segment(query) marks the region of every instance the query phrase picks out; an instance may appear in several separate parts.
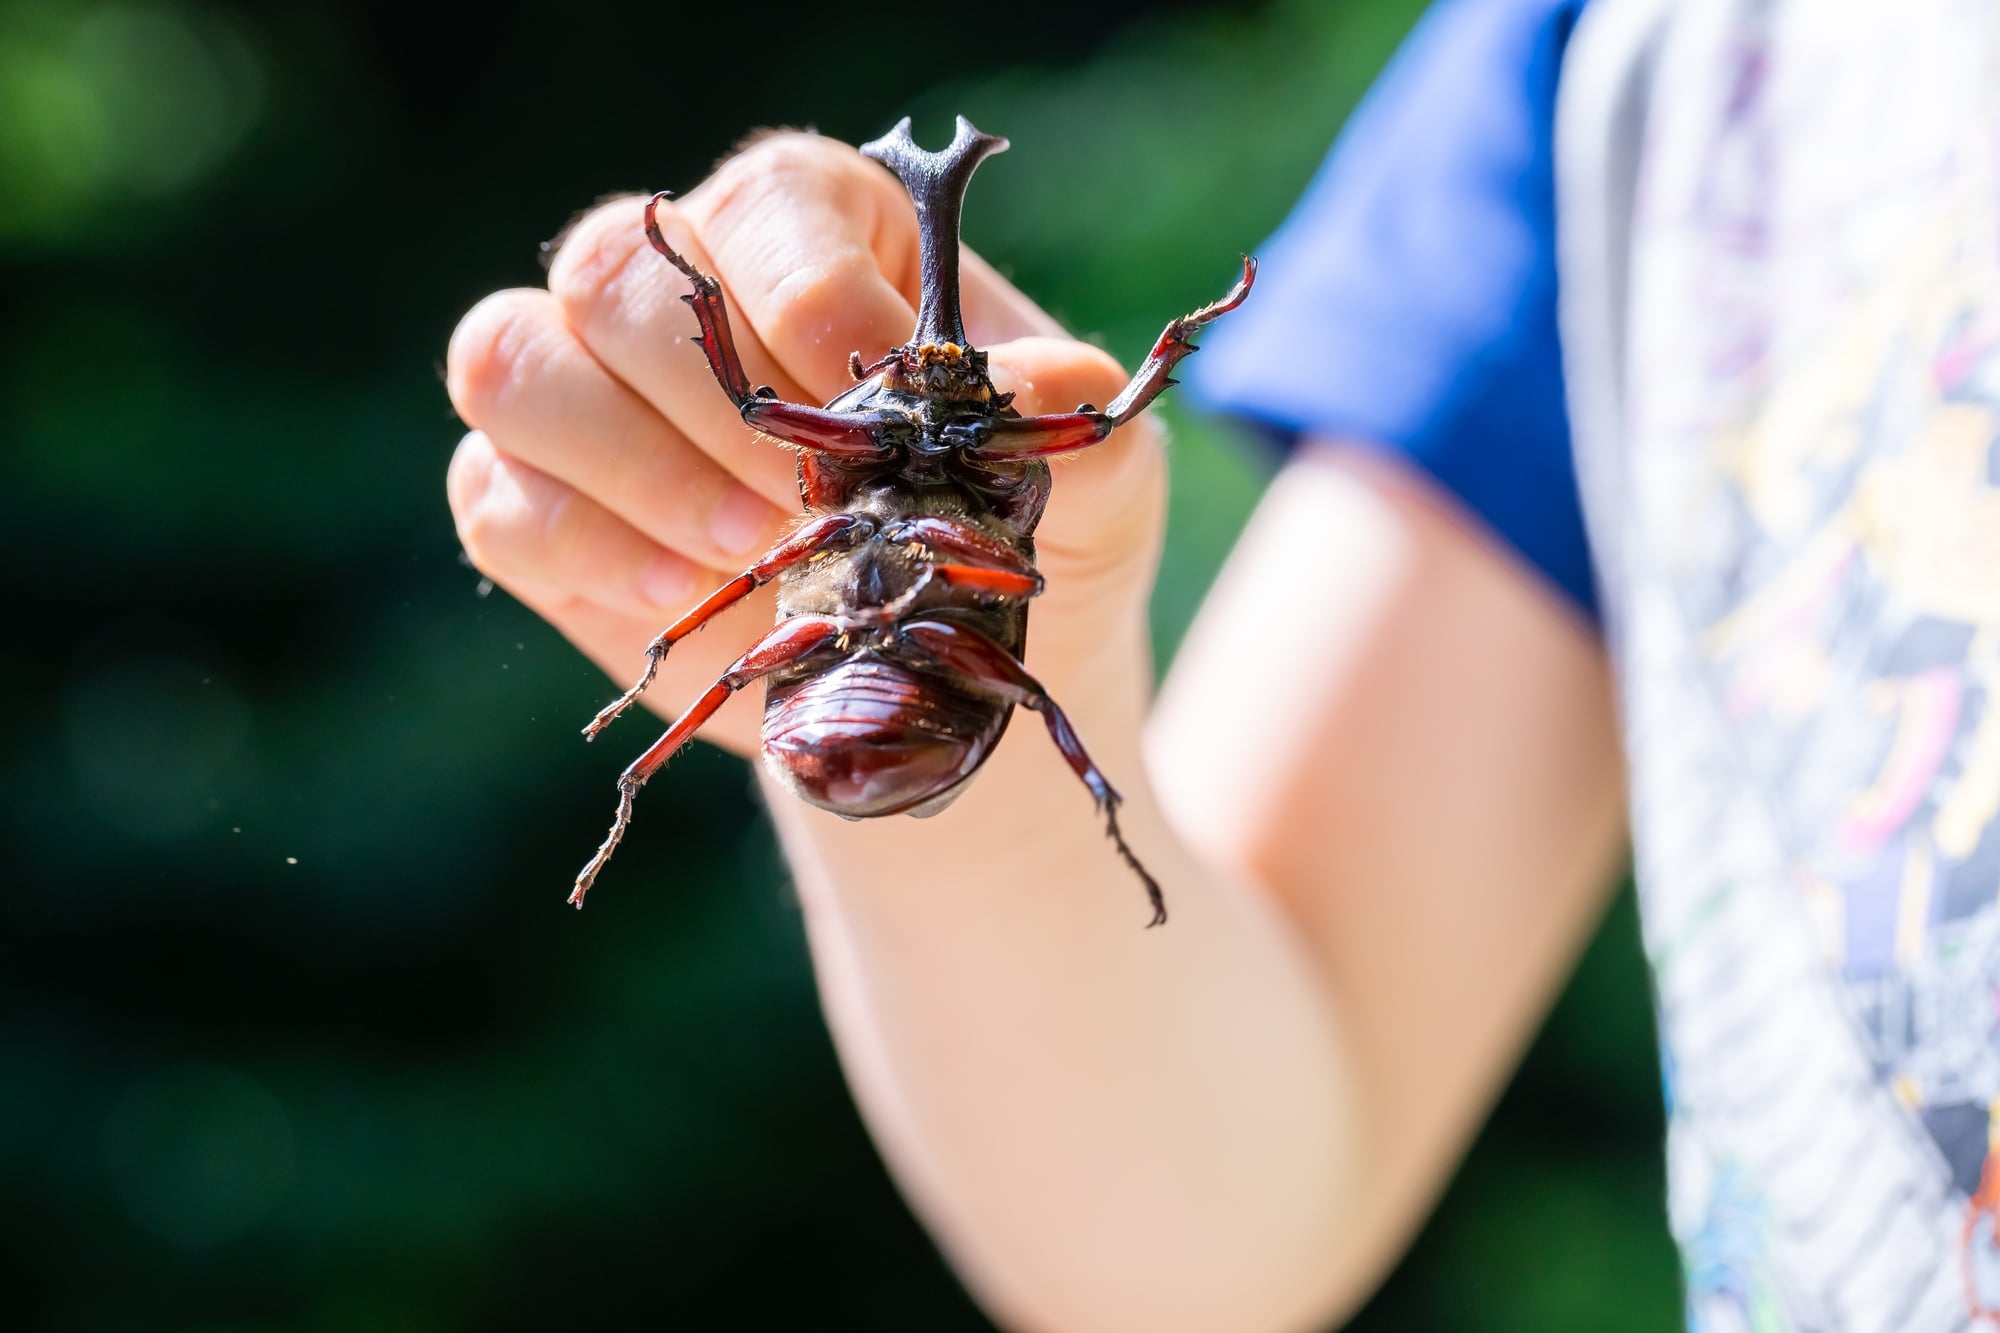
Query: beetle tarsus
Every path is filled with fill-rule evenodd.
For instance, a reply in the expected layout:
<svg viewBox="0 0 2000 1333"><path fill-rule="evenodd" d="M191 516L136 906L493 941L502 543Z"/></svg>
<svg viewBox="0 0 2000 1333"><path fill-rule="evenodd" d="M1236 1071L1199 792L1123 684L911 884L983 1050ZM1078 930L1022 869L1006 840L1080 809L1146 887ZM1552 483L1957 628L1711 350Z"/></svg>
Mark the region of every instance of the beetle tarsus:
<svg viewBox="0 0 2000 1333"><path fill-rule="evenodd" d="M826 616L804 615L787 619L766 634L741 657L622 774L618 782L619 800L611 830L597 851L577 877L569 902L578 907L622 838L632 816L633 799L639 788L665 765L721 707L733 693L752 682L791 665L827 643L840 632L840 623Z"/></svg>
<svg viewBox="0 0 2000 1333"><path fill-rule="evenodd" d="M719 290L719 286L714 279L703 273L676 251L666 240L657 222L657 208L671 197L672 191L661 190L655 193L646 205L644 217L644 232L652 246L690 279L699 291Z"/></svg>
<svg viewBox="0 0 2000 1333"><path fill-rule="evenodd" d="M1255 279L1257 260L1245 255L1242 276L1221 299L1168 323L1141 368L1106 408L1101 411L1086 403L1071 412L1001 419L992 423L988 442L969 451L974 458L992 460L1044 457L1093 447L1145 409L1163 391L1175 383L1170 372L1183 359L1198 349L1191 339L1198 329L1236 308L1245 300Z"/></svg>
<svg viewBox="0 0 2000 1333"><path fill-rule="evenodd" d="M1195 311L1169 322L1140 370L1107 408L1105 414L1115 426L1121 425L1149 405L1158 394L1174 383L1169 374L1178 362L1197 349L1191 338L1198 329L1242 305L1255 281L1257 260L1244 254L1242 275L1223 297Z"/></svg>
<svg viewBox="0 0 2000 1333"><path fill-rule="evenodd" d="M577 875L573 891L567 902L579 910L583 907L585 898L599 873L619 844L631 821L635 795L644 782L644 778L635 778L629 771L618 779L619 798L612 826L604 841L581 872Z"/></svg>
<svg viewBox="0 0 2000 1333"><path fill-rule="evenodd" d="M1149 928L1167 920L1163 891L1126 843L1115 814L1122 798L1087 752L1067 716L1043 686L1006 649L972 627L937 620L921 620L901 625L898 638L917 654L961 680L993 693L1002 699L1040 714L1059 752L1089 792L1120 857L1140 879L1155 912Z"/></svg>
<svg viewBox="0 0 2000 1333"><path fill-rule="evenodd" d="M812 558L843 542L854 541L875 531L873 521L861 516L838 514L819 517L782 538L745 572L710 595L661 633L647 648L648 661L643 675L629 690L599 712L582 733L590 741L647 689L672 645L702 628L709 620L800 561Z"/></svg>
<svg viewBox="0 0 2000 1333"><path fill-rule="evenodd" d="M1098 803L1106 821L1107 831L1120 857L1142 882L1154 914L1146 927L1150 929L1165 924L1168 918L1164 895L1157 881L1139 860L1126 841L1118 824L1117 810L1123 799L1114 790Z"/></svg>
<svg viewBox="0 0 2000 1333"><path fill-rule="evenodd" d="M592 740L643 693L654 679L660 664L671 647L673 641L664 633L647 648L647 664L639 680L616 700L598 712L590 723L581 730L587 741Z"/></svg>

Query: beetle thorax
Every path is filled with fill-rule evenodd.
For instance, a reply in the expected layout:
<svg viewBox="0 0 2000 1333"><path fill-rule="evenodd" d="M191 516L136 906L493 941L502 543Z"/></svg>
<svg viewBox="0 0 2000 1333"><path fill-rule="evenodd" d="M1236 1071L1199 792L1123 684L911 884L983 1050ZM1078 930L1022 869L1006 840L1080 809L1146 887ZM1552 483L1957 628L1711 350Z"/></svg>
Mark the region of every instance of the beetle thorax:
<svg viewBox="0 0 2000 1333"><path fill-rule="evenodd" d="M896 391L912 394L938 404L994 406L996 395L988 371L988 358L984 352L950 341L909 343L893 352L884 368L883 385Z"/></svg>

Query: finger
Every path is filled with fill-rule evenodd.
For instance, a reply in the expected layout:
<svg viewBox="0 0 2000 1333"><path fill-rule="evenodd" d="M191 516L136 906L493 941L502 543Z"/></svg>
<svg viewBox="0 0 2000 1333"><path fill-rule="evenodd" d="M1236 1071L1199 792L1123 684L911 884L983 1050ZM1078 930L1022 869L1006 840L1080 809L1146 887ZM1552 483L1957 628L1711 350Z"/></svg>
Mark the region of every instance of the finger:
<svg viewBox="0 0 2000 1333"><path fill-rule="evenodd" d="M916 237L914 215L906 195L886 171L843 143L809 134L787 133L767 137L725 164L684 199L682 209L723 274L736 308L764 346L816 402L825 402L854 383L847 369L850 351L870 362L907 340L916 320L914 307L886 273L915 269Z"/></svg>
<svg viewBox="0 0 2000 1333"><path fill-rule="evenodd" d="M683 201L683 211L722 270L743 318L786 371L821 402L853 384L846 365L850 351L869 363L911 337L919 292L918 225L911 199L891 172L844 143L803 133L770 136L726 164ZM962 295L970 340L980 346L1031 333L1060 333L1060 328L985 263L967 252L961 265Z"/></svg>
<svg viewBox="0 0 2000 1333"><path fill-rule="evenodd" d="M890 338L890 347L906 342L913 327L914 311L921 299L921 267L919 261L919 228L911 198L891 170L837 141L802 136L825 149L828 161L862 193L869 209L867 241L880 270L910 310L912 323ZM1058 321L1040 308L974 250L960 246L962 315L971 344L982 348L1015 338L1035 335L1062 336L1065 332ZM863 348L865 362L874 360Z"/></svg>
<svg viewBox="0 0 2000 1333"><path fill-rule="evenodd" d="M913 325L918 265L914 208L894 176L845 145L808 135L778 135L735 158L677 208L663 205L657 215L666 238L692 262L722 280L747 372L794 401L825 401L848 388L847 354L859 350L867 360L906 340ZM792 460L780 450L740 448L746 436L692 341L693 317L683 308L686 281L644 242L642 200L606 204L575 227L556 258L549 282L568 321L597 359L682 428L693 442L770 499L793 494ZM970 336L986 344L1026 335L1058 333L1060 328L979 257L966 253L962 281Z"/></svg>
<svg viewBox="0 0 2000 1333"><path fill-rule="evenodd" d="M736 407L716 381L695 338L699 326L681 298L689 292L688 280L650 246L643 232L644 199L623 199L604 205L579 222L562 244L550 269L549 287L569 327L598 362L670 421L696 447L759 494L791 513L798 508L795 455L745 427ZM734 319L735 340L752 384L769 384L783 397L803 402L803 391L772 359L751 328ZM678 209L663 203L656 216L667 241L695 265L713 274L714 262Z"/></svg>
<svg viewBox="0 0 2000 1333"><path fill-rule="evenodd" d="M961 287L967 336L974 346L989 348L1006 341L1032 336L1065 337L1064 328L969 247L961 247Z"/></svg>
<svg viewBox="0 0 2000 1333"><path fill-rule="evenodd" d="M1024 416L1069 412L1085 402L1103 406L1125 386L1129 377L1108 351L1067 337L1034 335L1018 337L988 348L991 371L997 388L1016 394L1012 406Z"/></svg>
<svg viewBox="0 0 2000 1333"><path fill-rule="evenodd" d="M482 431L472 431L461 442L448 471L447 488L461 543L475 566L512 591L543 598L578 594L612 610L661 622L686 606L704 584L717 580L683 555L657 544L575 488L499 451Z"/></svg>
<svg viewBox="0 0 2000 1333"><path fill-rule="evenodd" d="M491 295L466 315L452 336L447 361L447 387L461 416L507 454L597 499L651 540L712 568L740 567L773 541L791 516L730 475L592 357L565 322L554 297L545 291L513 290Z"/></svg>

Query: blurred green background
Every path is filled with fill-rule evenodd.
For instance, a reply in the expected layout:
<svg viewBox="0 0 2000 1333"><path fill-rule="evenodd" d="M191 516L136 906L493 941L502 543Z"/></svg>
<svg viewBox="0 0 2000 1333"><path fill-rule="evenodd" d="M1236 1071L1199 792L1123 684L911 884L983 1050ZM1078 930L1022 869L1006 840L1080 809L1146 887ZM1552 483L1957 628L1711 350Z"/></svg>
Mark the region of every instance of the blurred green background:
<svg viewBox="0 0 2000 1333"><path fill-rule="evenodd" d="M1167 316L1212 297L1234 256L1273 228L1419 6L1397 2L883 8L634 4L485 6L450 18L388 3L255 10L189 1L0 4L0 541L5 541L6 859L0 945L0 1327L63 1330L407 1330L603 1326L967 1330L987 1328L898 1200L852 1112L814 1004L798 914L742 765L698 748L650 789L646 835L627 844L617 900L580 916L562 905L576 862L601 835L615 757L577 738L608 686L556 635L461 564L441 487L456 427L438 373L452 324L485 291L540 281L536 244L602 193L690 186L750 126L803 123L857 141L914 112L921 141L942 141L957 110L1016 144L980 172L966 235L1074 328L1133 362ZM1628 893L1428 1229L1357 1326L1366 1329L1676 1329L1677 1274L1664 1231L1654 1042ZM1155 623L1168 653L1273 464L1248 438L1169 407L1177 431L1171 540Z"/></svg>

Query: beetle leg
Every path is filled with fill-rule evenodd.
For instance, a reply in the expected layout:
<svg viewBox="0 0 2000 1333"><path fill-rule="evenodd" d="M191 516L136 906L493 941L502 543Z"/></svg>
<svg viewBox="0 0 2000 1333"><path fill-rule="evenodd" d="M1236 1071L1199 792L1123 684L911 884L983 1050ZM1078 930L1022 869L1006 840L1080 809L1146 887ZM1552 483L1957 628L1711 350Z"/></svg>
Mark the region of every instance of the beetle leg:
<svg viewBox="0 0 2000 1333"><path fill-rule="evenodd" d="M881 606L851 608L844 614L855 627L895 628L910 614L912 606L935 583L993 597L1031 598L1040 592L1042 580L1037 573L1024 574L969 565L931 563L923 565L919 576L905 591Z"/></svg>
<svg viewBox="0 0 2000 1333"><path fill-rule="evenodd" d="M1258 262L1253 257L1243 256L1243 275L1222 299L1168 323L1140 370L1102 412L1087 404L1073 412L1000 419L992 422L988 440L966 452L975 461L1045 456L1081 450L1102 441L1118 427L1145 409L1162 391L1176 382L1169 377L1174 365L1197 349L1190 338L1198 329L1241 305L1254 281Z"/></svg>
<svg viewBox="0 0 2000 1333"><path fill-rule="evenodd" d="M720 282L695 266L668 244L657 223L656 209L669 192L655 193L645 209L645 235L652 246L688 278L694 290L680 298L690 306L700 327L696 338L716 379L749 426L798 447L828 453L853 462L883 462L893 456L893 449L880 438L885 430L908 423L905 417L885 411L841 412L783 402L767 387L752 387L735 345Z"/></svg>
<svg viewBox="0 0 2000 1333"><path fill-rule="evenodd" d="M733 693L754 681L792 664L840 636L842 622L827 616L801 615L783 621L748 650L646 751L626 769L617 782L619 797L612 827L603 843L578 875L569 902L579 908L598 874L615 850L630 822L635 794L713 715Z"/></svg>
<svg viewBox="0 0 2000 1333"><path fill-rule="evenodd" d="M640 679L614 702L602 709L582 731L586 739L592 739L637 699L651 683L660 664L672 645L703 627L709 620L779 575L782 571L824 550L873 530L873 520L841 512L816 518L779 541L743 573L715 591L661 633L647 648L647 664Z"/></svg>
<svg viewBox="0 0 2000 1333"><path fill-rule="evenodd" d="M721 387L739 407L752 398L754 393L733 340L719 281L706 274L672 248L657 225L657 206L670 196L670 191L660 191L649 200L644 213L644 232L651 245L687 277L694 290L680 298L691 307L701 331L696 339Z"/></svg>
<svg viewBox="0 0 2000 1333"><path fill-rule="evenodd" d="M927 620L907 623L898 628L899 637L932 663L959 678L1042 715L1057 748L1092 795L1107 824L1107 830L1121 858L1141 879L1154 912L1148 927L1163 924L1168 917L1161 888L1125 842L1115 816L1122 798L1089 756L1064 713L1044 689L1010 653L985 635L961 625Z"/></svg>
<svg viewBox="0 0 2000 1333"><path fill-rule="evenodd" d="M887 439L910 428L909 417L893 410L838 411L787 402L772 396L759 396L739 406L744 423L791 446L829 455L847 464L881 464L893 459L896 451Z"/></svg>
<svg viewBox="0 0 2000 1333"><path fill-rule="evenodd" d="M1241 305L1253 285L1258 263L1252 256L1244 255L1242 276L1222 298L1198 310L1169 322L1136 376L1105 410L1113 421L1120 424L1142 410L1161 392L1173 382L1168 376L1178 362L1197 349L1189 338L1195 331Z"/></svg>
<svg viewBox="0 0 2000 1333"><path fill-rule="evenodd" d="M1032 582L1032 587L1012 595L1034 596L1042 590L1043 580L1031 561L1021 551L965 520L939 516L921 516L892 523L882 531L882 538L891 543L913 543L944 559L950 565L973 566L983 570L1006 572Z"/></svg>
<svg viewBox="0 0 2000 1333"><path fill-rule="evenodd" d="M992 423L991 434L985 442L967 451L967 456L976 461L1013 460L1079 451L1101 443L1121 422L1085 403L1074 412L999 419Z"/></svg>
<svg viewBox="0 0 2000 1333"><path fill-rule="evenodd" d="M1006 597L1027 598L1037 595L1042 589L1042 578L1037 574L1027 574L968 565L932 564L929 571L932 577L948 586L968 589Z"/></svg>

